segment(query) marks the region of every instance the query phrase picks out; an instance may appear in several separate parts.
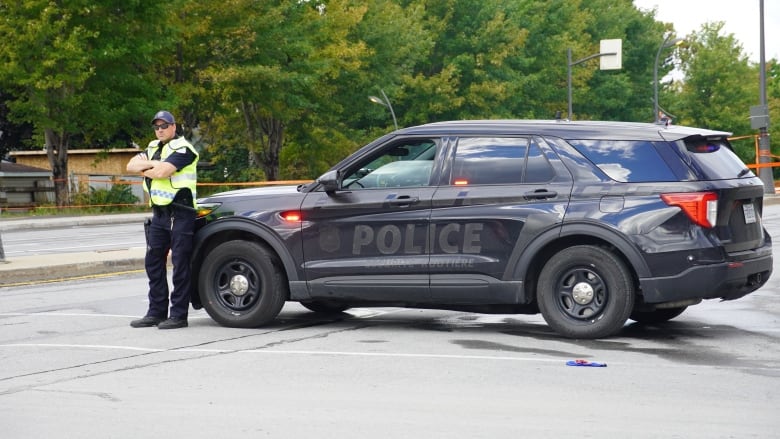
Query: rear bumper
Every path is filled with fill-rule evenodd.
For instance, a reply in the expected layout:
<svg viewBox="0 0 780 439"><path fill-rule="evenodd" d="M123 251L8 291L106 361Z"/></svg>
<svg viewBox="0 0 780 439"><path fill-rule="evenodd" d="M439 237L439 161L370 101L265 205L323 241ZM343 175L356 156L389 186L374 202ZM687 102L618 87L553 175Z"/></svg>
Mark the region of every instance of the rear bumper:
<svg viewBox="0 0 780 439"><path fill-rule="evenodd" d="M674 276L639 279L644 303L656 303L669 302L693 299L706 299L719 298L725 300L733 300L744 296L756 290L765 284L771 275L773 267L773 259L770 247L768 252L762 252L760 256L748 259L733 260L725 262L692 267Z"/></svg>

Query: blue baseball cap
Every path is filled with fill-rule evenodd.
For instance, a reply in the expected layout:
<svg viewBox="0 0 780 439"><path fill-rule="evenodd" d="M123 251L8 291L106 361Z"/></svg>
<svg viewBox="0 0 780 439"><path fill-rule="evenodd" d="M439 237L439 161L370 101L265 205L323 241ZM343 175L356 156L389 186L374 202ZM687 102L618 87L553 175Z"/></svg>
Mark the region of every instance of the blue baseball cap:
<svg viewBox="0 0 780 439"><path fill-rule="evenodd" d="M152 120L152 123L157 120L162 120L167 123L171 124L175 124L175 120L173 116L170 112L166 111L158 111L155 115Z"/></svg>

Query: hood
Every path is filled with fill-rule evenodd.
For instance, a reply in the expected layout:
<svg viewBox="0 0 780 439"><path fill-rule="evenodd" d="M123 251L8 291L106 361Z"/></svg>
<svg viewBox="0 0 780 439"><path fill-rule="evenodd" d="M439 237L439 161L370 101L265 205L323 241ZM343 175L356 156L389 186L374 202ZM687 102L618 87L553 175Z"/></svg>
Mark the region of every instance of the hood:
<svg viewBox="0 0 780 439"><path fill-rule="evenodd" d="M245 197L264 197L286 195L299 193L297 189L298 186L290 185L283 186L270 186L235 190L217 193L197 200L200 202L213 201L218 201L222 198Z"/></svg>

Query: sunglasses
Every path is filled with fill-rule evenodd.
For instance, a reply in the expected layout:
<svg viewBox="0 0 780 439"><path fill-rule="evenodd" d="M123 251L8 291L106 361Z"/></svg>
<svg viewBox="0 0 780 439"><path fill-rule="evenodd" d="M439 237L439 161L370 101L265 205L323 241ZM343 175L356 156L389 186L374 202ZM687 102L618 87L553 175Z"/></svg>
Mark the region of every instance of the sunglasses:
<svg viewBox="0 0 780 439"><path fill-rule="evenodd" d="M174 124L165 123L164 124L156 125L153 124L152 126L154 131L160 130L164 130L169 128L169 127L173 125Z"/></svg>

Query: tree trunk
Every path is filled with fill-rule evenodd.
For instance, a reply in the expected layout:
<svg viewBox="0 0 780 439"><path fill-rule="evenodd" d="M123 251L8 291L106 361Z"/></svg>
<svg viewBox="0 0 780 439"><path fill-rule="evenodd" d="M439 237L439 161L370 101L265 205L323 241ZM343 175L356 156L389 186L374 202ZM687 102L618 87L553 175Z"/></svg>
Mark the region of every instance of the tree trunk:
<svg viewBox="0 0 780 439"><path fill-rule="evenodd" d="M45 146L49 163L51 167L55 193L55 202L58 207L63 207L69 205L68 159L67 154L69 138L68 133L60 133L56 132L52 129L47 128L44 132L45 136Z"/></svg>
<svg viewBox="0 0 780 439"><path fill-rule="evenodd" d="M283 145L284 139L284 123L280 120L272 117L262 118L261 124L263 131L268 141L264 153L262 165L268 181L279 180L279 167L280 151Z"/></svg>
<svg viewBox="0 0 780 439"><path fill-rule="evenodd" d="M249 148L249 166L261 166L265 174L266 180L270 181L279 180L279 161L280 151L284 143L284 122L280 119L270 116L265 116L258 106L253 103L241 100L241 105L249 143L254 146Z"/></svg>

